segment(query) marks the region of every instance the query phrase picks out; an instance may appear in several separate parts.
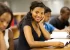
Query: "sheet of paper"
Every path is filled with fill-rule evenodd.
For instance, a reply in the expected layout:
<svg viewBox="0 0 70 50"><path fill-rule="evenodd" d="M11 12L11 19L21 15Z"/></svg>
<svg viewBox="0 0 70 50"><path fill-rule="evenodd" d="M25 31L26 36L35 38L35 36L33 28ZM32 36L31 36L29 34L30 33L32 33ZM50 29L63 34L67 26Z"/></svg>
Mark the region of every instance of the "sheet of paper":
<svg viewBox="0 0 70 50"><path fill-rule="evenodd" d="M70 35L66 32L52 32L51 36L49 37L54 38L59 38L57 39L62 38L68 38L68 35Z"/></svg>

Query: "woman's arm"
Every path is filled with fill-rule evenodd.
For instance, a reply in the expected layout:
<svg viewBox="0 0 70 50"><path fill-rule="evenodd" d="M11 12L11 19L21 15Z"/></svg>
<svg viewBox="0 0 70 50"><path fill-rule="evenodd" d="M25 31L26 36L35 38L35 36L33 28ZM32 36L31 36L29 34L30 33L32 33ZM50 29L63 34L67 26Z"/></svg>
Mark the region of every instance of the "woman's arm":
<svg viewBox="0 0 70 50"><path fill-rule="evenodd" d="M0 31L0 50L7 50L7 48L5 42L3 33Z"/></svg>
<svg viewBox="0 0 70 50"><path fill-rule="evenodd" d="M50 33L45 29L43 24L41 23L39 23L39 26L43 34L46 39L50 39Z"/></svg>
<svg viewBox="0 0 70 50"><path fill-rule="evenodd" d="M31 27L29 26L24 26L23 30L24 32L25 37L30 47L40 47L53 46L58 46L56 47L60 46L63 46L63 43L59 42L49 42L39 41L35 41L33 37Z"/></svg>
<svg viewBox="0 0 70 50"><path fill-rule="evenodd" d="M14 50L14 45L13 34L12 30L9 29L8 38L9 36L9 50Z"/></svg>
<svg viewBox="0 0 70 50"><path fill-rule="evenodd" d="M50 34L44 27L44 23L43 25L44 19L44 18L38 23L41 30L43 34L46 39L50 39Z"/></svg>

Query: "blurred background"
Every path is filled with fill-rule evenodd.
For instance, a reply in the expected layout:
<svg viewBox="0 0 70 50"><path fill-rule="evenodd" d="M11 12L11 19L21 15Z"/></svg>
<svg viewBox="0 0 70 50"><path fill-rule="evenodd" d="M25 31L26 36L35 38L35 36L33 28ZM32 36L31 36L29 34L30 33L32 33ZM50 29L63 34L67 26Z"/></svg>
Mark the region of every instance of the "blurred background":
<svg viewBox="0 0 70 50"><path fill-rule="evenodd" d="M13 11L14 12L28 12L29 11L29 7L31 2L35 0L0 0L0 2L3 2L7 4ZM52 12L52 14L59 14L60 9L64 6L66 6L70 8L70 0L38 0L36 1L41 1L47 6L51 8Z"/></svg>
<svg viewBox="0 0 70 50"><path fill-rule="evenodd" d="M36 0L0 0L0 2L6 3L5 4L9 7L11 8L9 9L12 9L14 16L14 18L11 25L12 25L12 26L19 24L19 23L24 15L26 15L26 14L29 10L30 3L33 1L34 1ZM51 11L52 14L51 17L55 17L59 15L60 13L60 9L64 6L66 6L70 8L70 0L37 0L37 1L41 1L47 6L51 9L52 13ZM14 30L14 26L13 28L13 30L12 28L14 35L14 39L19 37L19 31L16 27ZM69 21L70 23L70 19L69 17Z"/></svg>
<svg viewBox="0 0 70 50"><path fill-rule="evenodd" d="M13 12L28 12L29 10L30 3L33 1L34 1L36 0L0 0L0 2L3 2L12 9ZM64 6L66 6L70 8L70 0L37 0L37 1L41 1L52 10L52 16L56 16L60 14L60 9ZM69 21L70 23L70 18Z"/></svg>

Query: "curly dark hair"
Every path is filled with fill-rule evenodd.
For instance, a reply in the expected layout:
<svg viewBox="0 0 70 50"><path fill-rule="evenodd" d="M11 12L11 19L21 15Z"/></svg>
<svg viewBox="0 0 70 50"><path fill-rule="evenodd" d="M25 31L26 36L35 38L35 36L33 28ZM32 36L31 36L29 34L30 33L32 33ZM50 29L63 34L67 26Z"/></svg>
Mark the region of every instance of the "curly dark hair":
<svg viewBox="0 0 70 50"><path fill-rule="evenodd" d="M11 19L7 27L8 29L10 26L11 22L13 18L13 14L9 7L8 7L4 4L0 2L0 16L6 12L7 12L11 15Z"/></svg>
<svg viewBox="0 0 70 50"><path fill-rule="evenodd" d="M70 8L69 8L65 6L66 7L63 7L61 8L60 13L65 13L67 9L69 12L70 10Z"/></svg>
<svg viewBox="0 0 70 50"><path fill-rule="evenodd" d="M51 12L51 9L50 8L46 6L45 8L45 12L43 13Z"/></svg>
<svg viewBox="0 0 70 50"><path fill-rule="evenodd" d="M31 3L30 10L30 11L37 7L41 7L44 8L46 6L42 3L44 2L38 1L34 1Z"/></svg>
<svg viewBox="0 0 70 50"><path fill-rule="evenodd" d="M31 14L32 16L31 11L31 10L35 9L37 7L41 7L45 9L45 4L44 6L43 2L39 1L33 1L31 4L30 8L30 12L28 12L27 17L28 15L28 19L32 19ZM30 14L30 18L29 16Z"/></svg>
<svg viewBox="0 0 70 50"><path fill-rule="evenodd" d="M30 10L27 14L21 21L19 25L19 29L21 26L21 25L26 23L26 24L30 25L31 21L33 20L31 10L33 10L37 7L41 7L45 9L45 5L40 1L34 1L31 3Z"/></svg>

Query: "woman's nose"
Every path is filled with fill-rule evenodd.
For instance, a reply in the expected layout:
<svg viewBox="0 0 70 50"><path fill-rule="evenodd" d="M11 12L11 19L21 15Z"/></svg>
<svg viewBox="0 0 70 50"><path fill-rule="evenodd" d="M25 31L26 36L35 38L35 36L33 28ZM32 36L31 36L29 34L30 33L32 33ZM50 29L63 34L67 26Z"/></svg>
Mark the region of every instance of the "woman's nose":
<svg viewBox="0 0 70 50"><path fill-rule="evenodd" d="M38 17L41 17L41 14L38 14Z"/></svg>
<svg viewBox="0 0 70 50"><path fill-rule="evenodd" d="M40 14L37 15L40 16Z"/></svg>
<svg viewBox="0 0 70 50"><path fill-rule="evenodd" d="M4 21L3 26L6 28L8 24L5 22Z"/></svg>

